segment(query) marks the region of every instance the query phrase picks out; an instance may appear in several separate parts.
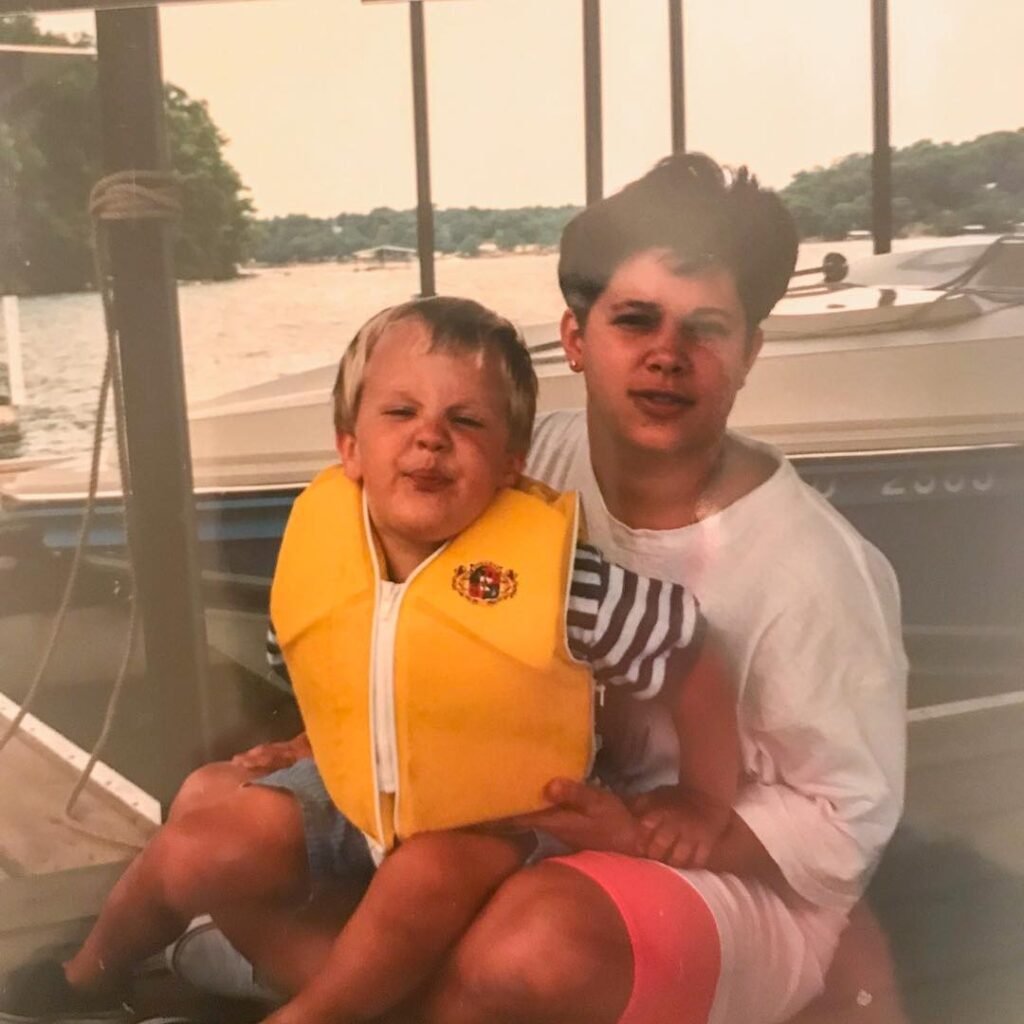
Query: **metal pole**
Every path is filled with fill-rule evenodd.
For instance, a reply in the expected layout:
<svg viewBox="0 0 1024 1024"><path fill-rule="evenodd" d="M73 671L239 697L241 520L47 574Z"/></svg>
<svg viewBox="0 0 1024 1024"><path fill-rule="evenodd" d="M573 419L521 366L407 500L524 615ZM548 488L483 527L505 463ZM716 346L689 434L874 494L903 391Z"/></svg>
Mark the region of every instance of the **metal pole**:
<svg viewBox="0 0 1024 1024"><path fill-rule="evenodd" d="M872 230L875 254L891 252L892 228L892 180L890 133L889 51L888 34L888 0L872 0L871 14L873 86L873 137L872 178Z"/></svg>
<svg viewBox="0 0 1024 1024"><path fill-rule="evenodd" d="M7 352L7 376L10 404L15 407L24 404L25 394L21 355L20 325L18 299L15 293L18 274L19 252L15 203L15 174L0 178L0 289L4 338ZM11 96L22 83L23 53L5 53L0 56L0 119L6 119L6 108Z"/></svg>
<svg viewBox="0 0 1024 1024"><path fill-rule="evenodd" d="M411 64L412 72L417 190L417 247L420 270L420 295L426 297L436 295L434 257L434 219L431 194L425 37L423 8L421 0L414 0L409 4L412 59Z"/></svg>
<svg viewBox="0 0 1024 1024"><path fill-rule="evenodd" d="M197 560L190 453L170 225L152 220L114 222L110 232L111 262L124 388L124 401L131 477L130 530L136 592L143 627L147 681L162 745L153 755L160 762L155 794L165 806L187 773L208 757L209 741L205 706L207 653ZM169 167L164 125L158 12L154 7L96 12L103 156L106 173L131 169L165 170Z"/></svg>
<svg viewBox="0 0 1024 1024"><path fill-rule="evenodd" d="M583 0L583 30L585 134L586 200L588 206L603 198L603 163L600 19L600 0Z"/></svg>
<svg viewBox="0 0 1024 1024"><path fill-rule="evenodd" d="M25 405L26 399L22 354L19 305L18 295L4 295L1 300L3 328L7 354L7 376L10 404L16 407Z"/></svg>
<svg viewBox="0 0 1024 1024"><path fill-rule="evenodd" d="M671 107L672 153L686 152L685 129L684 37L683 0L668 0L670 55L670 85Z"/></svg>
<svg viewBox="0 0 1024 1024"><path fill-rule="evenodd" d="M15 191L18 177L9 164L3 169L9 172L0 178L0 293L5 295L16 291L20 257L19 253ZM8 116L8 106L12 97L23 83L24 53L5 52L0 54L0 121L6 123Z"/></svg>

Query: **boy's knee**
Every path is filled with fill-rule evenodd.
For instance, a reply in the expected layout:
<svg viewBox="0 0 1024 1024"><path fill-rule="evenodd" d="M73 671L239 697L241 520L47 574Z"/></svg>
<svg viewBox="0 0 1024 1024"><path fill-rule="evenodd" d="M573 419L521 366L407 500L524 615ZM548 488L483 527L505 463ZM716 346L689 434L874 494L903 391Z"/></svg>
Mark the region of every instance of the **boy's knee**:
<svg viewBox="0 0 1024 1024"><path fill-rule="evenodd" d="M209 911L226 900L303 894L308 883L305 859L305 845L301 814L297 802L289 794L254 787L239 790L234 800L203 805L169 820L151 846L154 870L162 886L168 903L196 913Z"/></svg>
<svg viewBox="0 0 1024 1024"><path fill-rule="evenodd" d="M248 780L250 772L228 761L210 763L199 767L187 776L173 800L168 815L168 821L172 821L181 816L209 808L223 800L233 798L237 795L244 782Z"/></svg>

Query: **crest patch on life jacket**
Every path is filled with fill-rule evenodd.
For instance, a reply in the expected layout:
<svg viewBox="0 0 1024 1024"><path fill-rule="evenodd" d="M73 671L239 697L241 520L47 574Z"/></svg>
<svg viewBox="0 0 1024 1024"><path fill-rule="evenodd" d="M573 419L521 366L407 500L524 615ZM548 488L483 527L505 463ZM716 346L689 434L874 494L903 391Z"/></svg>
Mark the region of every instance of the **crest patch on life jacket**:
<svg viewBox="0 0 1024 1024"><path fill-rule="evenodd" d="M504 568L492 562L475 562L468 565L459 565L454 572L452 584L457 593L474 603L494 603L514 596L517 589L517 573L513 570Z"/></svg>

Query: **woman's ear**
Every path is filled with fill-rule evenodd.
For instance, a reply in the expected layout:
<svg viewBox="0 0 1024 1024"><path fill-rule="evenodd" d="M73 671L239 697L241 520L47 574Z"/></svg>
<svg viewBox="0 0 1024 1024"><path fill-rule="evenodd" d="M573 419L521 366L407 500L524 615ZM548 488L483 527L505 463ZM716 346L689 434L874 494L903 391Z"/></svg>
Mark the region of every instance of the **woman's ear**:
<svg viewBox="0 0 1024 1024"><path fill-rule="evenodd" d="M337 433L336 438L336 447L346 476L351 480L358 483L362 481L362 470L358 444L354 435L349 433Z"/></svg>
<svg viewBox="0 0 1024 1024"><path fill-rule="evenodd" d="M575 312L567 308L563 313L560 323L560 338L570 369L577 373L583 369L583 332Z"/></svg>
<svg viewBox="0 0 1024 1024"><path fill-rule="evenodd" d="M744 361L744 368L741 380L739 386L741 388L745 385L747 376L752 368L761 350L764 340L763 330L759 327L752 332L748 338Z"/></svg>

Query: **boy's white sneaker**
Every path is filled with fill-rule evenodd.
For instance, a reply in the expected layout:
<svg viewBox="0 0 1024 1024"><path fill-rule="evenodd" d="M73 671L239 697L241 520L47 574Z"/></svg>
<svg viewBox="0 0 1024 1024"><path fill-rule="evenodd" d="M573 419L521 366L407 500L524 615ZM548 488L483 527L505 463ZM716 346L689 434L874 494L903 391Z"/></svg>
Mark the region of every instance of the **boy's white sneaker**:
<svg viewBox="0 0 1024 1024"><path fill-rule="evenodd" d="M183 935L167 948L164 955L167 967L175 974L201 990L212 994L234 998L256 999L274 1003L284 1001L282 996L256 979L253 965L234 948L210 917L204 915L193 920Z"/></svg>

